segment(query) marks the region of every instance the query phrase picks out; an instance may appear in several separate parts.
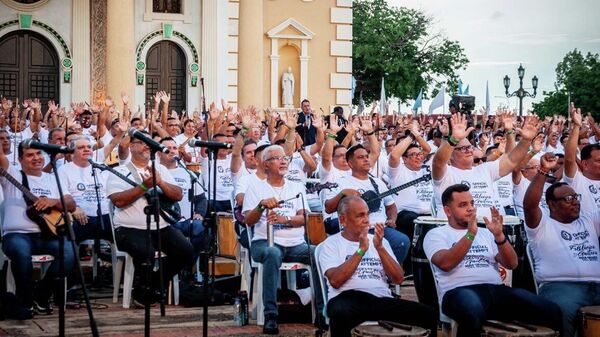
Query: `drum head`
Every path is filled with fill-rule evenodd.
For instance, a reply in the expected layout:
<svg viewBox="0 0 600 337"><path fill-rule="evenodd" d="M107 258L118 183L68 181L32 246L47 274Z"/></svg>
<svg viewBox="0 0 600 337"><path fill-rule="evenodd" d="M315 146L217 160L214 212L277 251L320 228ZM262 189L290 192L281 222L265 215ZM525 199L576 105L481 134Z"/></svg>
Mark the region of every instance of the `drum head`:
<svg viewBox="0 0 600 337"><path fill-rule="evenodd" d="M415 225L416 224L436 224L440 225L447 224L447 218L438 218L430 216L419 216L418 218L414 220Z"/></svg>
<svg viewBox="0 0 600 337"><path fill-rule="evenodd" d="M491 337L508 337L531 336L538 336L543 337L547 336L549 337L554 336L558 336L558 333L548 328L539 326L535 326L537 329L537 331L533 331L507 323L501 323L518 330L517 332L513 332L498 328L488 326L484 326L482 330L483 331L482 336Z"/></svg>
<svg viewBox="0 0 600 337"><path fill-rule="evenodd" d="M428 331L424 328L413 326L411 331L395 328L391 331L388 330L378 325L366 325L364 324L357 327L352 330L352 337L394 337L417 336L429 336Z"/></svg>
<svg viewBox="0 0 600 337"><path fill-rule="evenodd" d="M579 309L579 310L584 317L592 317L596 319L600 319L600 306L587 306Z"/></svg>

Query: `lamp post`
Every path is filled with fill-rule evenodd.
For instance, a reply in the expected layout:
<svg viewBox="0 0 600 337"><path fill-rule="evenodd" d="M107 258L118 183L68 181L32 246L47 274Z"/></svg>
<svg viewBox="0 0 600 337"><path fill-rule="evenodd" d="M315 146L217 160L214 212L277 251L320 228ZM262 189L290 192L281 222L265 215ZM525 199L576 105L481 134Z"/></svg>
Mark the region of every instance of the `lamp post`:
<svg viewBox="0 0 600 337"><path fill-rule="evenodd" d="M506 97L508 98L516 96L519 100L519 116L522 116L523 110L523 98L528 97L535 98L538 85L538 80L537 76L532 77L533 94L530 93L523 88L523 78L525 73L525 69L523 68L521 63L518 69L518 74L520 81L520 85L519 89L509 94L508 90L510 86L510 79L507 74L503 80L504 84Z"/></svg>

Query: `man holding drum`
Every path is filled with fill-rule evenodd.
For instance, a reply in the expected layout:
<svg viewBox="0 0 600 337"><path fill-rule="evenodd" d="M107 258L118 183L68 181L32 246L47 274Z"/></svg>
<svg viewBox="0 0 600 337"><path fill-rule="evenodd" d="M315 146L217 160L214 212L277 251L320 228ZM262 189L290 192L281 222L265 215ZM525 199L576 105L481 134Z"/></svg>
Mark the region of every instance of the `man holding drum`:
<svg viewBox="0 0 600 337"><path fill-rule="evenodd" d="M600 305L600 247L598 239L600 232L600 210L593 213L581 212L582 195L578 193L570 186L564 182L552 184L545 193L548 210L539 207L546 177L557 162L557 158L550 152L541 157L541 166L526 192L523 205L525 214L526 230L533 258L536 279L540 285L539 295L560 305L565 336L573 336L575 332L575 324L577 313L580 307L587 306Z"/></svg>
<svg viewBox="0 0 600 337"><path fill-rule="evenodd" d="M414 325L429 329L435 336L437 332L437 319L433 308L419 303L392 297L388 282L399 284L404 278L402 268L393 253L389 243L384 238L384 223L376 223L374 235L369 233L369 210L364 200L357 196L347 196L340 201L338 207L339 220L346 229L329 237L324 241L318 262L321 266L328 281L328 294L327 313L330 320L331 337L350 336L351 330L363 322L370 320L387 320L400 323Z"/></svg>
<svg viewBox="0 0 600 337"><path fill-rule="evenodd" d="M487 319L514 320L544 326L560 331L560 307L523 289L506 287L502 282L498 269L499 263L509 269L514 269L518 263L517 256L512 246L503 232L503 217L495 207L491 208L491 220L484 216L486 228L477 228L477 208L467 185L458 184L448 187L441 196L445 214L448 218L448 225L432 229L425 237L424 246L425 252L433 267L440 291L441 311L458 323L458 337L480 336L483 324Z"/></svg>

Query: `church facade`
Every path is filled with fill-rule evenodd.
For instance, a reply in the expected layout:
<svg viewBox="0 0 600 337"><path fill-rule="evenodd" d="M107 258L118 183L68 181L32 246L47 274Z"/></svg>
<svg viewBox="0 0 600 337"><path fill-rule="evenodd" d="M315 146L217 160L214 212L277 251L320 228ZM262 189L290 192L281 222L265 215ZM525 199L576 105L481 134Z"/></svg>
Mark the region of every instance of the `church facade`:
<svg viewBox="0 0 600 337"><path fill-rule="evenodd" d="M55 98L63 106L71 102L100 102L109 95L118 101L122 91L129 94L132 107L143 109L156 91L163 90L172 93L171 107L177 110L201 110L203 93L207 104L224 100L235 106L284 107L282 78L290 68L294 81L291 98L294 107L299 107L302 99L309 98L314 109L330 110L338 104L346 108L351 104L352 42L352 0L19 0L0 0L0 94L11 99L40 98L43 102Z"/></svg>

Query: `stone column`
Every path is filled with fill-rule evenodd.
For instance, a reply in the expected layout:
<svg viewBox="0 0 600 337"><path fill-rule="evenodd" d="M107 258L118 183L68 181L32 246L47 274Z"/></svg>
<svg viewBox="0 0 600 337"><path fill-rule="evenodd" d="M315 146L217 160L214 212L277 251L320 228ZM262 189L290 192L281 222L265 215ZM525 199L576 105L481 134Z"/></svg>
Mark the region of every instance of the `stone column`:
<svg viewBox="0 0 600 337"><path fill-rule="evenodd" d="M227 99L227 51L228 35L227 31L228 17L227 9L228 7L228 1L220 0L202 0L202 35L201 58L201 69L205 84L205 95L207 107L213 102L220 104L221 99Z"/></svg>
<svg viewBox="0 0 600 337"><path fill-rule="evenodd" d="M72 17L73 26L72 35L73 40L72 45L73 54L72 95L72 100L76 102L81 102L85 101L90 102L91 84L91 55L90 42L91 38L90 31L90 0L73 0Z"/></svg>
<svg viewBox="0 0 600 337"><path fill-rule="evenodd" d="M264 107L266 103L264 100L264 87L269 84L264 84L263 59L264 50L263 45L264 40L263 17L263 10L264 12L263 0L240 0L239 18L238 77L238 106L245 107L249 105L253 105L259 107Z"/></svg>
<svg viewBox="0 0 600 337"><path fill-rule="evenodd" d="M107 5L107 67L106 82L107 80L107 96L111 96L115 101L119 105L121 91L127 92L130 98L129 106L133 107L144 102L135 102L135 50L136 46L134 38L134 0L108 0Z"/></svg>

